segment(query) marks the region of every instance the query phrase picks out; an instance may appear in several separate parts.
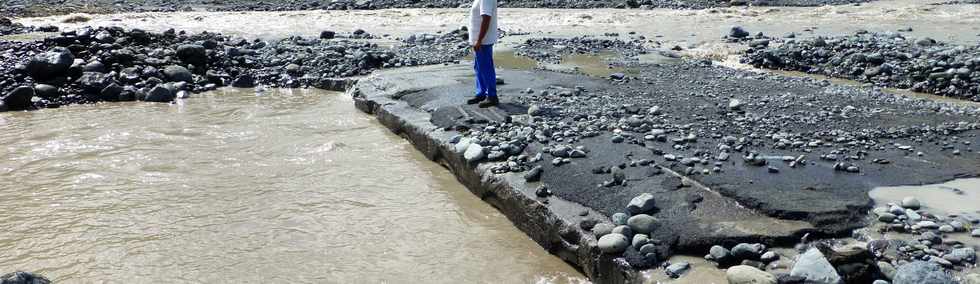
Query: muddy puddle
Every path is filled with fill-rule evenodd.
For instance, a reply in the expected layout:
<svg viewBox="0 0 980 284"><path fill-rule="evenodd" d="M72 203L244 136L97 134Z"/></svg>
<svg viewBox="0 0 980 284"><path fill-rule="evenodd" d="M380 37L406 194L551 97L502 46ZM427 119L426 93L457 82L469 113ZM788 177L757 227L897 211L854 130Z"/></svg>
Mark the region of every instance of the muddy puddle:
<svg viewBox="0 0 980 284"><path fill-rule="evenodd" d="M227 89L195 96L178 104L118 103L67 106L59 109L0 113L0 198L11 204L0 211L0 261L3 271L30 270L64 283L102 281L125 283L185 282L253 283L257 282L386 283L585 283L586 277L539 246L512 225L504 216L468 191L448 171L424 158L408 143L354 108L349 96L318 90L269 90L257 93L252 90Z"/></svg>
<svg viewBox="0 0 980 284"><path fill-rule="evenodd" d="M923 204L923 209L935 214L980 214L980 177L970 179L959 179L939 184L912 186L881 187L873 189L870 193L876 204L900 203L903 198L909 196L917 197Z"/></svg>

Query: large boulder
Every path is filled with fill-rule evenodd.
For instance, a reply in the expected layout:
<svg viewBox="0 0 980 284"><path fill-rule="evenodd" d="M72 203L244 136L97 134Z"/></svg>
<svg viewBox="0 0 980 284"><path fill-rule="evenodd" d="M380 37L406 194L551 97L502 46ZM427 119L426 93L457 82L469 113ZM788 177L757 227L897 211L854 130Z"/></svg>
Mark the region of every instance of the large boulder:
<svg viewBox="0 0 980 284"><path fill-rule="evenodd" d="M807 283L818 284L836 284L843 283L842 279L835 269L820 251L818 248L811 248L801 255L792 269L790 273L791 276L806 277Z"/></svg>
<svg viewBox="0 0 980 284"><path fill-rule="evenodd" d="M6 108L8 110L25 110L32 109L33 107L32 99L35 94L34 88L27 86L21 86L14 89L5 95L0 100L3 104L3 108Z"/></svg>
<svg viewBox="0 0 980 284"><path fill-rule="evenodd" d="M18 271L0 276L0 283L5 284L50 284L51 281L44 277L40 275L29 272Z"/></svg>
<svg viewBox="0 0 980 284"><path fill-rule="evenodd" d="M99 99L103 101L119 101L121 93L123 92L124 88L114 83L111 83L102 90L101 90Z"/></svg>
<svg viewBox="0 0 980 284"><path fill-rule="evenodd" d="M156 86L149 91L146 95L144 101L151 102L170 102L175 99L175 95L173 91L163 86Z"/></svg>
<svg viewBox="0 0 980 284"><path fill-rule="evenodd" d="M627 224L633 232L643 234L648 234L655 230L656 220L655 218L649 215L645 214L639 214L628 218Z"/></svg>
<svg viewBox="0 0 980 284"><path fill-rule="evenodd" d="M253 76L249 74L242 74L235 78L231 83L232 87L239 88L252 88L256 86L255 80Z"/></svg>
<svg viewBox="0 0 980 284"><path fill-rule="evenodd" d="M760 243L751 244L747 243L739 243L731 249L731 254L738 260L758 260L765 251L766 246Z"/></svg>
<svg viewBox="0 0 980 284"><path fill-rule="evenodd" d="M921 261L914 261L909 263L899 266L892 282L894 284L952 284L956 283L948 273L937 263Z"/></svg>
<svg viewBox="0 0 980 284"><path fill-rule="evenodd" d="M39 97L46 99L52 99L60 97L61 93L57 87L51 85L45 84L39 84L34 86L35 94Z"/></svg>
<svg viewBox="0 0 980 284"><path fill-rule="evenodd" d="M202 67L207 65L208 59L207 53L205 47L201 45L191 44L184 44L186 45L181 45L176 49L177 56L180 60L186 63L196 65L194 66Z"/></svg>
<svg viewBox="0 0 980 284"><path fill-rule="evenodd" d="M647 213L655 208L655 200L653 195L649 193L644 193L638 196L637 196L632 199L627 206L627 211L632 214L636 214Z"/></svg>
<svg viewBox="0 0 980 284"><path fill-rule="evenodd" d="M109 85L112 83L112 78L108 75L103 73L95 72L85 72L77 81L83 92L87 94L98 94Z"/></svg>
<svg viewBox="0 0 980 284"><path fill-rule="evenodd" d="M174 65L165 67L163 73L168 82L182 82L193 83L193 77L191 72L187 68L180 66Z"/></svg>
<svg viewBox="0 0 980 284"><path fill-rule="evenodd" d="M37 81L45 81L64 76L67 74L69 67L71 67L74 62L74 56L69 50L62 48L55 48L50 51L39 54L35 56L28 62L27 67L28 74Z"/></svg>
<svg viewBox="0 0 980 284"><path fill-rule="evenodd" d="M599 238L597 245L600 250L604 253L620 253L626 250L630 243L625 235L617 233L609 233Z"/></svg>
<svg viewBox="0 0 980 284"><path fill-rule="evenodd" d="M827 259L836 269L846 283L869 283L874 281L878 266L875 261L873 256L868 249L868 243L856 242L850 244L830 247L826 245L817 246Z"/></svg>
<svg viewBox="0 0 980 284"><path fill-rule="evenodd" d="M777 284L777 279L774 275L751 266L745 265L737 265L727 269L726 276L729 284Z"/></svg>

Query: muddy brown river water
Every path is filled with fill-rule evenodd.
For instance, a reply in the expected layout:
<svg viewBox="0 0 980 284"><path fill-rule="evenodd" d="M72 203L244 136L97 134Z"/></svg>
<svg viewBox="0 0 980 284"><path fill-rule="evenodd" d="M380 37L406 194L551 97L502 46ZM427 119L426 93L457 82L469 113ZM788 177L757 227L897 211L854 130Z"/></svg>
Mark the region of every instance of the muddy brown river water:
<svg viewBox="0 0 980 284"><path fill-rule="evenodd" d="M31 270L65 283L102 281L117 283L201 282L246 283L277 281L331 283L585 283L584 276L534 243L497 211L470 193L444 169L417 153L412 146L352 107L351 98L339 93L316 90L272 90L256 93L252 90L228 89L196 96L178 104L118 103L73 106L38 111L0 113L0 198L5 204L0 212L0 271Z"/></svg>

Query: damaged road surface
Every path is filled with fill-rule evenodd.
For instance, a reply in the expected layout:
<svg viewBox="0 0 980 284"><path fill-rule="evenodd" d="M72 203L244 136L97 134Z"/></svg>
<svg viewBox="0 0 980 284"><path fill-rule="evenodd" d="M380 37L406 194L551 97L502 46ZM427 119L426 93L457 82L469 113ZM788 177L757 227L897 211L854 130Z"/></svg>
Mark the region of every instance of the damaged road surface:
<svg viewBox="0 0 980 284"><path fill-rule="evenodd" d="M352 91L358 109L375 115L381 123L412 142L424 155L445 165L467 188L499 209L543 247L578 267L595 282L629 282L643 277L638 271L654 266L675 254L703 255L712 244L729 247L738 242L757 242L769 245L791 245L804 236L841 236L867 224L867 213L873 204L867 192L877 186L933 183L980 174L977 151L980 110L973 104L949 104L830 84L826 82L739 71L700 62L687 62L671 65L644 65L632 76L615 74L608 79L543 71L500 70L502 106L486 110L464 104L471 92L472 70L466 64L383 71L359 81Z"/></svg>

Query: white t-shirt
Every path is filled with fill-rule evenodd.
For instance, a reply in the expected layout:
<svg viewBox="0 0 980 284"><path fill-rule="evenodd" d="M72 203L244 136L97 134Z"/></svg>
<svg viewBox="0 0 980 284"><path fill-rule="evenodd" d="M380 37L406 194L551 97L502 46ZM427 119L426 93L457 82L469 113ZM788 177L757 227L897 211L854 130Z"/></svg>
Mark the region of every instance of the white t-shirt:
<svg viewBox="0 0 980 284"><path fill-rule="evenodd" d="M483 45L496 44L498 36L497 15L497 0L474 0L471 8L470 17L470 27L468 28L470 43L473 44L477 41L482 23L482 15L487 15L491 17L490 24L481 44Z"/></svg>

